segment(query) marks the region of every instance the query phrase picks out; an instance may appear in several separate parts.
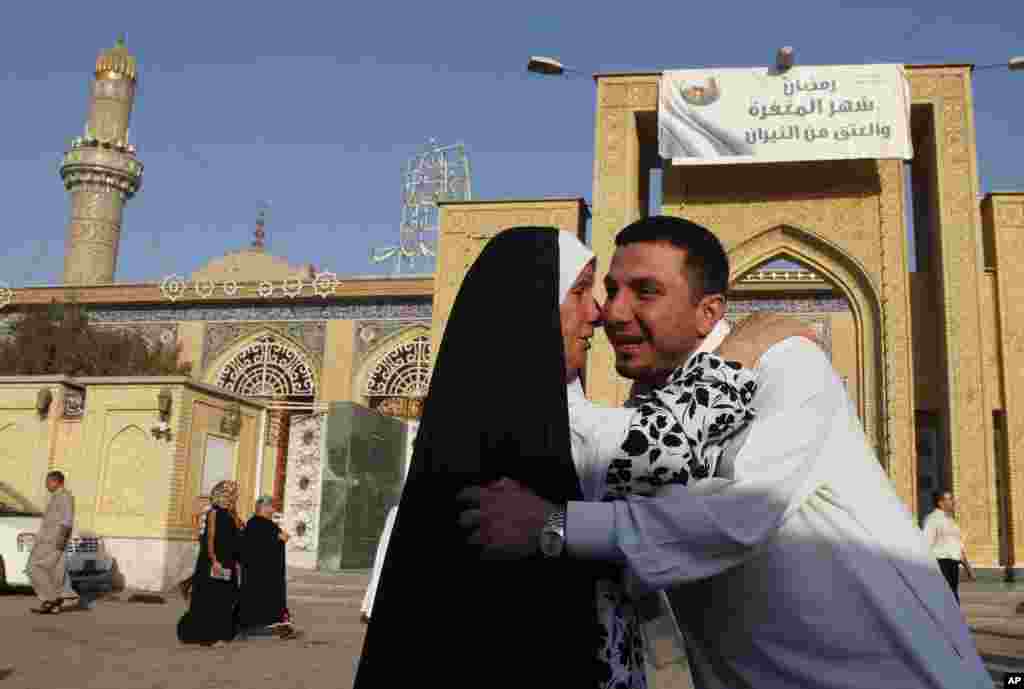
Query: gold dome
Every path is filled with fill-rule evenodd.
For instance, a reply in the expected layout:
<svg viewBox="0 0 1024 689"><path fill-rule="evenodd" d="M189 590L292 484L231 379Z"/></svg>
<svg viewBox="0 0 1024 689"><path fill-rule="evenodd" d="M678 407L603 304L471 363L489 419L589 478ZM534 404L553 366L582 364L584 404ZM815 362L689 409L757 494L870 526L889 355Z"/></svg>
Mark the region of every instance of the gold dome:
<svg viewBox="0 0 1024 689"><path fill-rule="evenodd" d="M137 70L136 58L128 53L123 36L117 40L114 47L103 52L97 59L95 69L95 74L98 79L118 79L125 78L135 81Z"/></svg>

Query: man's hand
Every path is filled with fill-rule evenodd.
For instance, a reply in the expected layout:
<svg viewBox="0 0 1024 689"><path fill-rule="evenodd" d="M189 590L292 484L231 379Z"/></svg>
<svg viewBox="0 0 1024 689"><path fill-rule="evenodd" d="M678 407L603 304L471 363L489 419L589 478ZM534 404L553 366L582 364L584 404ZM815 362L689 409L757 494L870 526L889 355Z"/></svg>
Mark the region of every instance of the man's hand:
<svg viewBox="0 0 1024 689"><path fill-rule="evenodd" d="M810 325L790 316L766 313L755 313L735 326L715 353L723 359L740 362L745 368L753 368L762 355L775 344L792 337L805 337L820 346L817 334Z"/></svg>
<svg viewBox="0 0 1024 689"><path fill-rule="evenodd" d="M538 552L540 534L549 515L558 508L536 495L520 483L511 479L504 478L496 482L482 487L469 487L459 493L456 500L467 505L467 509L461 512L458 520L460 527L472 532L467 541L471 544L484 546L483 559L522 559Z"/></svg>
<svg viewBox="0 0 1024 689"><path fill-rule="evenodd" d="M64 552L65 549L69 541L72 530L71 528L62 526L56 544L58 552Z"/></svg>

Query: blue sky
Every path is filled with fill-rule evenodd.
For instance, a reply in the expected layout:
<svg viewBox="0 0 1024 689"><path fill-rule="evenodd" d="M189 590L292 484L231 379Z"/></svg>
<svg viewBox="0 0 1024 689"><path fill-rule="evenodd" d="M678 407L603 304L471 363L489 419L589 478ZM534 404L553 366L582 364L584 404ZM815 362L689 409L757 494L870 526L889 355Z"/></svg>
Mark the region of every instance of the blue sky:
<svg viewBox="0 0 1024 689"><path fill-rule="evenodd" d="M371 247L392 244L400 216L400 171L430 136L445 142L464 141L470 153L476 199L592 195L594 90L591 79L547 79L524 73L530 54L554 55L585 72L766 64L780 45L795 45L799 63L944 62L998 63L1024 52L1024 3L921 1L894 9L879 1L856 6L831 0L781 3L713 2L409 3L181 2L14 3L0 23L0 116L4 136L0 165L4 255L0 262L0 279L13 286L60 283L69 203L56 170L69 139L83 132L93 60L123 32L141 67L130 135L146 168L144 188L126 208L117 274L118 282L157 280L173 271L186 276L214 256L248 245L260 200L269 200L268 249L296 264L310 262L343 275L382 273L389 269L368 261ZM1023 190L1024 74L993 70L975 74L975 103L982 190Z"/></svg>

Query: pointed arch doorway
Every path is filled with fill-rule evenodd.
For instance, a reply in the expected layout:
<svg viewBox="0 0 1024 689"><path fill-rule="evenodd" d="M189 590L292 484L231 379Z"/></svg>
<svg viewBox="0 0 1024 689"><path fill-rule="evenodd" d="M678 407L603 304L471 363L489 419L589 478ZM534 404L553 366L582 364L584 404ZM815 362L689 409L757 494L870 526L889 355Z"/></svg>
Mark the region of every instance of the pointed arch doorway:
<svg viewBox="0 0 1024 689"><path fill-rule="evenodd" d="M845 385L869 440L883 465L892 474L891 459L886 450L889 430L883 413L886 391L883 383L881 313L877 291L863 267L845 251L814 233L790 226L778 226L765 231L734 247L729 253L732 270L727 318L737 320L757 311L789 313L806 320L814 326L833 365Z"/></svg>

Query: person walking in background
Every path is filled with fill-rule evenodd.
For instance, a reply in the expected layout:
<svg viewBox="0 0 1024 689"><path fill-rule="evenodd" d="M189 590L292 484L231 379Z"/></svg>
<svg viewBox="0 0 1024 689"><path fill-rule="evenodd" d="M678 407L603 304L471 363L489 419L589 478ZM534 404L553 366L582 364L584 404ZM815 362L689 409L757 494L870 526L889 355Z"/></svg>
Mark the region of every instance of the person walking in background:
<svg viewBox="0 0 1024 689"><path fill-rule="evenodd" d="M937 560L943 575L946 579L959 605L960 601L958 592L959 580L959 569L962 564L969 579L973 580L976 578L964 551L961 532L953 517L955 510L955 501L952 493L947 491L933 494L934 509L927 517L924 524L924 532L931 554Z"/></svg>
<svg viewBox="0 0 1024 689"><path fill-rule="evenodd" d="M179 621L177 631L181 643L198 643L205 646L219 646L235 638L236 626L235 609L238 601L239 571L240 524L235 509L238 497L238 484L233 481L221 481L211 491L210 499L212 506L200 524L200 552L193 577L189 609Z"/></svg>
<svg viewBox="0 0 1024 689"><path fill-rule="evenodd" d="M196 539L192 545L188 568L188 576L177 585L181 594L187 601L191 593L194 569L199 557L202 526L205 522L206 515L210 508L209 500L198 496L193 503L192 526Z"/></svg>
<svg viewBox="0 0 1024 689"><path fill-rule="evenodd" d="M243 635L267 635L276 633L284 639L295 635L287 607L285 545L289 537L273 520L273 497L263 496L257 499L255 513L247 523L241 537L241 558L244 571L239 616Z"/></svg>
<svg viewBox="0 0 1024 689"><path fill-rule="evenodd" d="M65 477L61 471L52 471L47 474L46 485L51 495L29 561L29 574L33 588L41 603L40 607L31 609L38 614L59 614L61 610L61 599L65 589L64 585L66 573L64 551L72 532L74 521L73 495L65 488Z"/></svg>

